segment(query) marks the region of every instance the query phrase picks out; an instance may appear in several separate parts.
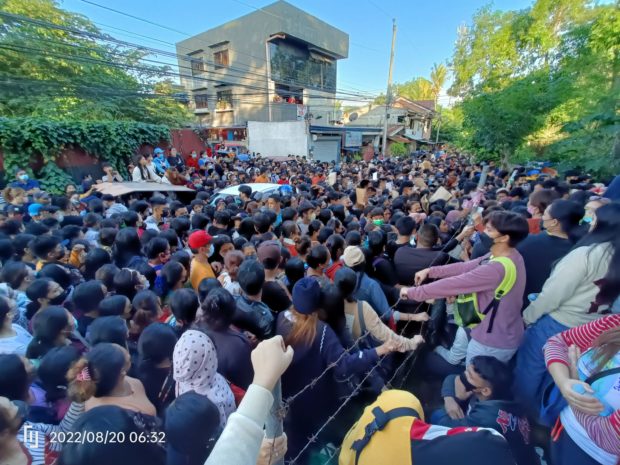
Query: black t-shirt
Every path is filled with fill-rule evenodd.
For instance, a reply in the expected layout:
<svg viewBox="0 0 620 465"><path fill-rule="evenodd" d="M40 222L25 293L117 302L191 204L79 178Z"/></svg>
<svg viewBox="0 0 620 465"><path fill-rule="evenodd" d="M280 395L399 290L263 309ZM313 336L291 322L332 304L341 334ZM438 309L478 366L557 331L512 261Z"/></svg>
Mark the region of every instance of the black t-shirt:
<svg viewBox="0 0 620 465"><path fill-rule="evenodd" d="M154 366L152 364L144 362L140 364L138 371L138 377L144 386L146 394L149 400L155 407L158 415L162 414L170 403L175 399L175 382L172 375L172 368L162 368Z"/></svg>
<svg viewBox="0 0 620 465"><path fill-rule="evenodd" d="M397 250L394 260L394 266L399 284L407 286L413 285L415 273L431 266L439 266L459 261L454 259L444 252L430 249L407 247L402 247Z"/></svg>
<svg viewBox="0 0 620 465"><path fill-rule="evenodd" d="M408 243L404 243L400 244L394 241L390 241L386 246L386 251L387 255L392 262L393 262L396 252L402 247L410 247L412 246Z"/></svg>
<svg viewBox="0 0 620 465"><path fill-rule="evenodd" d="M544 232L536 235L530 235L516 247L523 258L526 272L526 283L523 303L525 309L529 304L528 295L532 293L539 293L542 289L543 285L550 275L554 264L568 253L572 247L572 243L567 239L560 238L556 236L551 236Z"/></svg>

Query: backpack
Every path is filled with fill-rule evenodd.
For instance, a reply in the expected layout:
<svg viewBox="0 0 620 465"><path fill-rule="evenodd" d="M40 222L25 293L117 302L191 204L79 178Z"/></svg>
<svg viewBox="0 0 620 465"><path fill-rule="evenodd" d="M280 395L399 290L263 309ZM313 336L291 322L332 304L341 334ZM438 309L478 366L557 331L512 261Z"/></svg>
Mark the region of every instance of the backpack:
<svg viewBox="0 0 620 465"><path fill-rule="evenodd" d="M517 276L516 267L513 261L506 257L491 257L489 261L493 261L501 263L505 271L504 276L501 282L494 292L494 297L484 310L480 311L478 305L478 297L476 292L458 295L454 305L454 317L456 324L465 328L472 328L478 325L488 314L490 318L490 322L487 331L489 334L492 330L495 317L502 298L511 291L516 281Z"/></svg>
<svg viewBox="0 0 620 465"><path fill-rule="evenodd" d="M425 422L422 406L417 398L409 392L397 390L389 390L383 392L374 403L365 408L361 417L348 432L342 444L338 465L366 465L387 464L410 465L442 465L446 464L475 465L482 463L492 463L496 465L515 465L507 440L501 434L491 428L467 427L458 427L454 428L432 425Z"/></svg>

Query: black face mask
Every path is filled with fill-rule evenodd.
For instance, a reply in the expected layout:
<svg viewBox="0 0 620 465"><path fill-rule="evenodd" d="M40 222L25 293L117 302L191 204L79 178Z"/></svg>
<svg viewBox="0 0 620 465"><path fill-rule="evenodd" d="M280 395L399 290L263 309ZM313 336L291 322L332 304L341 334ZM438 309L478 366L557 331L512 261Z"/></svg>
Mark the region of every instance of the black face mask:
<svg viewBox="0 0 620 465"><path fill-rule="evenodd" d="M169 216L169 210L163 210L160 217L165 218Z"/></svg>
<svg viewBox="0 0 620 465"><path fill-rule="evenodd" d="M59 295L51 299L49 299L49 304L55 306L62 305L65 301L67 297L67 291L63 290L63 292Z"/></svg>
<svg viewBox="0 0 620 465"><path fill-rule="evenodd" d="M465 389L468 392L474 391L477 387L470 383L467 378L464 372L459 375L459 378Z"/></svg>

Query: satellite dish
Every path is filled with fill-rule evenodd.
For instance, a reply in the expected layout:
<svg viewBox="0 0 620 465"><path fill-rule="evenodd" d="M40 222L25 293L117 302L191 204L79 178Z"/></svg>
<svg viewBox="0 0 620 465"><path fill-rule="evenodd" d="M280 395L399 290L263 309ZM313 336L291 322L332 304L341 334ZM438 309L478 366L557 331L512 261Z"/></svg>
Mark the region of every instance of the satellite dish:
<svg viewBox="0 0 620 465"><path fill-rule="evenodd" d="M349 115L349 121L352 122L358 119L358 113L356 112L354 112Z"/></svg>

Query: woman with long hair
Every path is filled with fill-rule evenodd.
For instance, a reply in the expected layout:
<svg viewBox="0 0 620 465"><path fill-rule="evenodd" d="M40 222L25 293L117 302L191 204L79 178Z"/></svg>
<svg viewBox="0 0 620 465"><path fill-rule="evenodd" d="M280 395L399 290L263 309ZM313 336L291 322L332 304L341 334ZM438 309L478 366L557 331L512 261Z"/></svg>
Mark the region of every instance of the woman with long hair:
<svg viewBox="0 0 620 465"><path fill-rule="evenodd" d="M602 316L601 312L606 311L620 294L620 212L620 204L614 203L600 207L597 211L589 233L575 245L574 249L557 263L536 299L523 311L524 322L529 325L517 355L517 360L515 381L516 393L524 405L537 409L546 386L551 382L545 366L542 349L548 338L565 330L588 323Z"/></svg>
<svg viewBox="0 0 620 465"><path fill-rule="evenodd" d="M144 388L140 380L126 376L131 366L130 355L126 349L116 344L108 343L100 343L91 349L84 357L77 361L69 371L67 378L69 382L69 394L75 399L85 403L85 411L106 405L115 405L136 412L152 416L156 416L156 409L146 396Z"/></svg>
<svg viewBox="0 0 620 465"><path fill-rule="evenodd" d="M354 374L364 374L379 362L380 357L396 350L395 344L389 342L375 348L343 354L344 349L333 330L326 324L319 320L318 313L321 303L321 289L317 279L307 276L298 281L293 288L293 305L291 309L279 314L277 322L277 333L283 336L285 343L293 347L295 354L291 365L282 378L282 391L285 398L295 395L331 365L335 365L333 375L321 377L311 388L307 390L291 405L285 428L287 432L290 458L295 457L301 450L307 440L336 409L338 405L338 396L333 393L339 389L334 377L345 378ZM321 410L315 407L321 405Z"/></svg>
<svg viewBox="0 0 620 465"><path fill-rule="evenodd" d="M135 264L136 261L145 260L145 257L142 250L142 245L137 230L133 228L124 228L117 233L114 244L112 248L112 257L114 262L119 268L130 267Z"/></svg>
<svg viewBox="0 0 620 465"><path fill-rule="evenodd" d="M557 199L543 213L541 219L541 226L544 232L540 234L531 234L516 247L523 257L526 270L526 285L524 295L524 309L529 305L528 295L539 293L550 274L553 266L556 262L567 254L582 235L582 229L580 222L584 214L584 208L579 204L570 200Z"/></svg>
<svg viewBox="0 0 620 465"><path fill-rule="evenodd" d="M28 346L26 352L26 357L35 360L39 360L55 347L67 346L70 342L69 337L73 331L73 319L70 313L64 307L52 306L43 310L39 313L34 321L34 326L33 337Z"/></svg>
<svg viewBox="0 0 620 465"><path fill-rule="evenodd" d="M565 465L616 465L620 457L620 398L617 388L620 383L620 336L620 315L614 314L565 331L550 338L545 347L544 355L548 370L568 405L561 412L552 434L551 455L553 463Z"/></svg>

